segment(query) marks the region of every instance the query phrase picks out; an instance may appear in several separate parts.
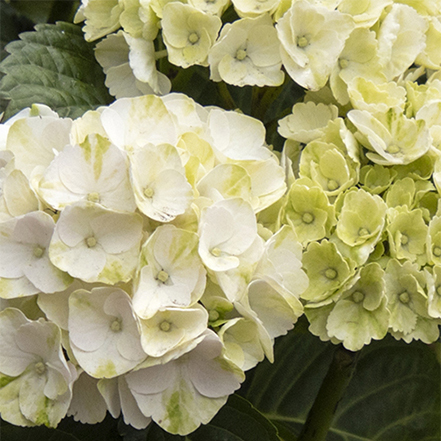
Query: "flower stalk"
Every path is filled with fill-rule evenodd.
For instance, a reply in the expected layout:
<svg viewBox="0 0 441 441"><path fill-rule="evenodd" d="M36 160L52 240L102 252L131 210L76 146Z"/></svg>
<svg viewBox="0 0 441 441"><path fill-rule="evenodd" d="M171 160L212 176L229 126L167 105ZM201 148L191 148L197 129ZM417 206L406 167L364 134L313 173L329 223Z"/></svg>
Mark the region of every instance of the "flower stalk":
<svg viewBox="0 0 441 441"><path fill-rule="evenodd" d="M298 441L325 441L328 432L339 404L350 382L355 371L360 352L352 352L347 350L340 344L336 349L331 363L315 400L310 410L302 431L298 437Z"/></svg>

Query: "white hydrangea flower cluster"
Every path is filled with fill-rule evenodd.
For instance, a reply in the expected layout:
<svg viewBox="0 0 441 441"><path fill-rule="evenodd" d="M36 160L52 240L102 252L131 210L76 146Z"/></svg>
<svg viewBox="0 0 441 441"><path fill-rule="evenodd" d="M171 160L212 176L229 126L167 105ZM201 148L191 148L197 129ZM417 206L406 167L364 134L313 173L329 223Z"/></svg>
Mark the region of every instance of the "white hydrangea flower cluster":
<svg viewBox="0 0 441 441"><path fill-rule="evenodd" d="M22 426L45 424L53 428L67 414L84 423L101 422L108 410L114 418L122 413L125 422L141 430L153 420L169 432L184 435L209 421L244 380L244 373L266 357L272 361L274 339L290 330L304 310L299 297L308 287L308 279L301 265L301 245L289 225L273 234L258 221L259 214L282 198L286 191L286 175L276 155L266 146L264 124L240 113L201 107L184 95L172 94L160 98L154 95L122 99L74 120L62 118L41 104L21 112L0 127L1 150L0 245L0 409L3 419Z"/></svg>
<svg viewBox="0 0 441 441"><path fill-rule="evenodd" d="M83 0L76 17L77 22L85 20L84 32L87 40L91 41L107 36L97 45L96 55L107 76L107 84L112 94L117 97L141 95L146 92L160 94L169 92L170 84L166 77L156 69L156 60L166 55L172 64L185 68L193 65L210 66L210 79L238 86L279 86L285 80L281 65L295 82L306 89L317 91L329 83L335 97L341 104L348 104L351 95L362 93L363 84L354 83L354 79L360 77L379 86L403 74L413 63L431 69L440 69L441 57L438 49L441 42L440 5L436 1L370 0L334 0L330 1L304 0L213 0L164 1L160 0ZM228 14L228 22L222 21L226 10L233 11L234 21Z"/></svg>

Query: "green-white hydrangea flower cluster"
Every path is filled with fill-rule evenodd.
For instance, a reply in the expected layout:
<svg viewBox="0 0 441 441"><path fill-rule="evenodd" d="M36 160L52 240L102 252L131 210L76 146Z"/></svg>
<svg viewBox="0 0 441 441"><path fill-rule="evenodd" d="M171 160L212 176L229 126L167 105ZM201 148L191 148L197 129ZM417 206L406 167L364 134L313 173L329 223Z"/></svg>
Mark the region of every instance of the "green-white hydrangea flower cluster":
<svg viewBox="0 0 441 441"><path fill-rule="evenodd" d="M367 88L372 88L375 95L388 94L393 102L401 99L400 91L387 86L388 82L401 75L414 63L429 69L439 69L441 58L439 47L441 43L440 4L432 0L413 1L396 0L220 0L83 0L75 21L85 21L84 32L87 40L92 41L105 37L97 46L96 55L107 76L107 84L114 97L135 96L147 93L163 94L170 91L170 81L156 69L156 59L166 56L172 64L185 68L193 65L210 66L210 79L238 86L279 86L285 81L282 65L290 77L301 86L316 91L325 86L328 81L336 99L343 104L355 99L362 100Z"/></svg>
<svg viewBox="0 0 441 441"><path fill-rule="evenodd" d="M278 221L269 228L277 229L282 225L291 225L303 247L303 266L310 280L309 288L301 295L312 333L325 340L343 344L348 350L357 351L374 339L382 339L388 332L396 338L409 342L415 339L430 343L438 340L441 321L441 169L440 126L441 92L440 70L404 65L397 67L403 58L398 52L387 66L379 60L380 69L373 69L376 74L384 72L383 78L371 79L364 71L346 83L340 71L341 85L345 84L349 102L338 93L331 76L327 86L316 92L307 92L304 101L293 105L292 113L279 121L279 133L287 139L282 154L283 163L292 168L288 191L283 201L268 209L278 210ZM400 29L400 20L407 16L420 17L416 11L408 6L395 4L377 31L378 43L391 14L398 14L393 29ZM416 41L414 21L410 31L406 45ZM410 63L418 63L422 53Z"/></svg>
<svg viewBox="0 0 441 441"><path fill-rule="evenodd" d="M122 99L74 120L62 118L41 104L25 109L0 127L1 188L0 201L0 410L2 418L16 425L29 426L44 424L53 428L66 414L86 423L100 422L108 411L115 417L122 413L126 423L140 429L153 420L169 432L185 435L210 420L244 379L244 373L266 357L272 361L274 339L290 330L304 310L299 297L307 289L308 279L301 263L302 249L291 226L285 226L273 234L257 217L286 194L285 172L276 155L266 146L264 124L243 114L199 106L185 95L171 94L161 98L154 95Z"/></svg>

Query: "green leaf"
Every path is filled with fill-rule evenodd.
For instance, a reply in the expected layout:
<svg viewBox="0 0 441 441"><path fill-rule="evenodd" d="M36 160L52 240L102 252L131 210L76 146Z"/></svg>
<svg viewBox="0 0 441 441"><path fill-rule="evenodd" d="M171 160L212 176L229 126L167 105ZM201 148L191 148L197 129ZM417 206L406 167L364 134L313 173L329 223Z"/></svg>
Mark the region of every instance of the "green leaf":
<svg viewBox="0 0 441 441"><path fill-rule="evenodd" d="M43 426L35 427L19 427L0 420L0 440L5 441L95 441L99 440L108 441L120 441L123 439L118 435L117 426L117 420L108 415L103 422L94 425L84 424L75 421L71 418L64 418L56 429L50 429Z"/></svg>
<svg viewBox="0 0 441 441"><path fill-rule="evenodd" d="M238 395L232 395L226 404L213 419L209 424L200 427L199 429L185 437L171 435L164 431L156 425L152 424L148 431L147 441L255 441L280 441L275 426L269 421L246 400ZM124 441L132 441L131 438L124 438Z"/></svg>
<svg viewBox="0 0 441 441"><path fill-rule="evenodd" d="M5 75L0 82L0 97L10 100L3 119L9 118L22 109L30 106L34 103L46 104L63 116L68 116L73 118L81 116L85 111L110 103L112 99L104 85L104 75L100 66L95 60L93 53L93 46L84 40L80 27L67 23L59 22L55 25L41 24L36 26L36 32L27 32L20 34L20 40L11 42L5 49L11 54L0 63L0 69Z"/></svg>
<svg viewBox="0 0 441 441"><path fill-rule="evenodd" d="M354 375L337 409L333 422L326 439L328 441L434 441L440 439L440 389L440 369L435 352L430 347L419 342L414 342L410 345L392 338L374 342L363 349ZM264 362L256 368L245 395L262 413L279 427L297 436L300 432L331 361L335 348L332 344L321 342L310 334L302 334L291 332L276 343L274 366Z"/></svg>

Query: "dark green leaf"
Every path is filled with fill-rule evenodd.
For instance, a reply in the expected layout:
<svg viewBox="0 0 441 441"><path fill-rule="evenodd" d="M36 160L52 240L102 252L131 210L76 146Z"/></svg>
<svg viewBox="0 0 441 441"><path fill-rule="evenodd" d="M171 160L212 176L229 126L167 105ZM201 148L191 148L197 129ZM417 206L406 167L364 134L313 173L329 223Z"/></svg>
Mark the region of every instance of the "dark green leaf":
<svg viewBox="0 0 441 441"><path fill-rule="evenodd" d="M374 342L363 350L354 375L338 408L326 441L432 441L440 439L440 367L435 354L427 345L416 342L409 345L401 341L397 342L391 337L379 342ZM274 366L264 362L256 368L247 390L246 396L258 409L279 427L283 427L294 435L299 434L330 363L335 347L331 344L324 344L311 335L292 332L278 341L276 345Z"/></svg>
<svg viewBox="0 0 441 441"><path fill-rule="evenodd" d="M104 85L104 75L93 54L93 46L84 40L81 29L77 26L60 22L55 25L42 24L36 26L36 32L28 32L20 34L20 39L9 44L6 49L11 54L0 63L0 71L6 74L0 81L0 97L11 100L5 112L5 120L22 109L36 103L46 104L63 116L78 117L86 111L111 102L111 98Z"/></svg>
<svg viewBox="0 0 441 441"><path fill-rule="evenodd" d="M120 441L123 439L118 435L117 426L117 420L108 415L103 422L93 425L83 424L76 422L71 418L66 418L62 420L56 429L50 429L43 426L26 428L15 426L0 420L0 440L3 441Z"/></svg>

